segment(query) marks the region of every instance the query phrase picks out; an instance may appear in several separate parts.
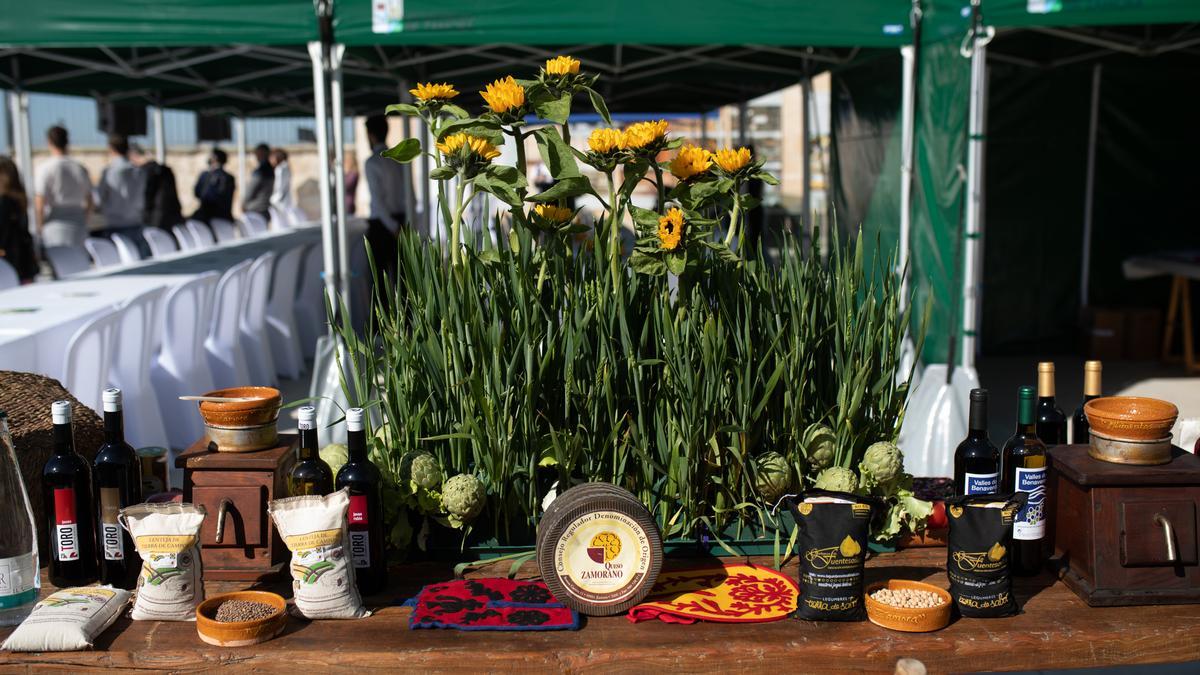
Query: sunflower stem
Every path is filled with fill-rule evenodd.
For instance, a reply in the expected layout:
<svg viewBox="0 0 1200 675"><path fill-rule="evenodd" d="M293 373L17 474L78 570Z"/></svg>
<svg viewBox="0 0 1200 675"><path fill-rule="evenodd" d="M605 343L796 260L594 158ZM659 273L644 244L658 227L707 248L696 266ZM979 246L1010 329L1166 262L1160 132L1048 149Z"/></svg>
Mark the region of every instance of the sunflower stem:
<svg viewBox="0 0 1200 675"><path fill-rule="evenodd" d="M726 235L724 242L727 247L731 246L735 236L738 236L739 251L741 247L741 234L739 230L741 212L740 201L740 185L735 184L735 188L729 229Z"/></svg>
<svg viewBox="0 0 1200 675"><path fill-rule="evenodd" d="M456 189L456 193L455 210L452 222L450 239L451 245L451 264L456 266L460 263L461 249L460 230L464 206L464 194L467 181L463 172L461 170L458 175L458 183Z"/></svg>
<svg viewBox="0 0 1200 675"><path fill-rule="evenodd" d="M657 210L661 213L665 205L665 188L663 178L663 173L662 169L658 164L656 160L652 159L651 161L654 167L656 182L658 197Z"/></svg>
<svg viewBox="0 0 1200 675"><path fill-rule="evenodd" d="M564 122L561 126L561 133L564 141L569 147L571 143L571 138L570 134L569 123Z"/></svg>
<svg viewBox="0 0 1200 675"><path fill-rule="evenodd" d="M620 256L619 237L619 217L620 195L616 193L613 171L609 170L606 174L609 198L612 203L609 214L609 254L610 270L614 289L614 293L618 292L619 282L619 260Z"/></svg>

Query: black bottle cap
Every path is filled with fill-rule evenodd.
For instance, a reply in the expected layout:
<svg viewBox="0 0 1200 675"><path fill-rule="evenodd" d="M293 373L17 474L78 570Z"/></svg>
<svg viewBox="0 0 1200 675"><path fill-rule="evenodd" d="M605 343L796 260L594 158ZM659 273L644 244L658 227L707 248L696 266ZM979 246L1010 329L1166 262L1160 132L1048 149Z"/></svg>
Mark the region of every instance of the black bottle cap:
<svg viewBox="0 0 1200 675"><path fill-rule="evenodd" d="M970 401L975 402L981 402L986 403L988 398L988 390L981 388L975 388L970 391Z"/></svg>
<svg viewBox="0 0 1200 675"><path fill-rule="evenodd" d="M978 388L970 390L969 423L969 428L972 430L986 431L987 427L987 408L986 408L988 393L986 389Z"/></svg>

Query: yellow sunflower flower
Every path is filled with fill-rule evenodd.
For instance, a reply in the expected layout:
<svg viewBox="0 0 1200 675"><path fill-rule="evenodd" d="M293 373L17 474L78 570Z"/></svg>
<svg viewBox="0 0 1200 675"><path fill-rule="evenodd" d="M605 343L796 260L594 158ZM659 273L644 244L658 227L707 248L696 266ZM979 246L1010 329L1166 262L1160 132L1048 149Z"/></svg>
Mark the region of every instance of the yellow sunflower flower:
<svg viewBox="0 0 1200 675"><path fill-rule="evenodd" d="M455 89L453 85L446 83L418 83L416 87L408 91L416 98L424 102L428 102L437 100L446 101L458 96L459 92Z"/></svg>
<svg viewBox="0 0 1200 675"><path fill-rule="evenodd" d="M538 219L547 227L558 227L566 224L573 220L575 214L572 209L550 204L539 204L534 206L534 210Z"/></svg>
<svg viewBox="0 0 1200 675"><path fill-rule="evenodd" d="M580 69L580 61L570 56L558 56L553 59L547 60L545 66L545 72L550 75L554 75L558 76L578 74Z"/></svg>
<svg viewBox="0 0 1200 675"><path fill-rule="evenodd" d="M745 147L741 147L736 150L730 149L723 149L716 152L714 157L715 161L725 173L735 173L748 165L751 160L751 154L749 149Z"/></svg>
<svg viewBox="0 0 1200 675"><path fill-rule="evenodd" d="M519 110L525 103L525 89L515 81L511 75L503 79L498 80L486 86L486 90L479 92L493 113L500 114Z"/></svg>
<svg viewBox="0 0 1200 675"><path fill-rule="evenodd" d="M675 250L680 244L683 232L684 224L683 213L678 208L672 208L664 215L659 218L658 237L660 241L662 249L668 251Z"/></svg>
<svg viewBox="0 0 1200 675"><path fill-rule="evenodd" d="M656 122L651 121L634 123L625 129L622 136L622 148L635 150L645 148L663 139L667 132L669 126L666 120L660 120Z"/></svg>
<svg viewBox="0 0 1200 675"><path fill-rule="evenodd" d="M709 170L712 163L712 155L708 150L688 144L680 148L675 158L670 161L669 168L671 173L680 180L685 180Z"/></svg>
<svg viewBox="0 0 1200 675"><path fill-rule="evenodd" d="M471 152L485 160L489 161L497 157L502 153L486 139L463 133L448 135L435 145L443 155L451 155L459 151L462 147L466 146L470 148Z"/></svg>
<svg viewBox="0 0 1200 675"><path fill-rule="evenodd" d="M588 141L589 149L593 152L605 154L618 150L621 146L622 140L622 132L616 129L606 128L597 128L591 132Z"/></svg>

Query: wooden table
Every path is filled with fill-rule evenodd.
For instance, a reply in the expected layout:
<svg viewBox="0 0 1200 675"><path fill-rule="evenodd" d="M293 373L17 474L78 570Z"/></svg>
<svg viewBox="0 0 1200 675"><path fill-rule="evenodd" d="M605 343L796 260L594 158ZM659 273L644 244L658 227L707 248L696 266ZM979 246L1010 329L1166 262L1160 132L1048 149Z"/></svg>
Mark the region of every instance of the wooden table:
<svg viewBox="0 0 1200 675"><path fill-rule="evenodd" d="M0 654L0 669L7 671L72 670L111 667L134 669L196 670L228 665L248 669L310 673L349 668L415 672L577 671L614 672L682 671L829 672L864 671L890 672L900 656L924 660L931 673L1178 662L1200 659L1200 605L1112 608L1090 608L1048 574L1016 582L1016 594L1025 606L1020 616L988 620L958 620L942 631L929 634L905 634L888 631L869 623L820 623L786 620L768 624L701 624L686 626L651 622L633 625L625 617L591 618L579 632L467 632L407 629L410 610L396 606L425 583L450 577L449 565L424 563L392 568L389 590L367 601L377 613L363 620L308 622L292 619L280 638L251 648L218 648L201 643L191 623L120 620L99 639L95 651L45 654ZM877 556L868 563L868 581L898 577L927 580L946 587L944 548L924 548ZM469 576L505 575L509 563L499 563ZM234 583L209 583L209 593L241 588ZM526 579L537 574L530 564L519 574ZM795 559L784 568L796 574Z"/></svg>

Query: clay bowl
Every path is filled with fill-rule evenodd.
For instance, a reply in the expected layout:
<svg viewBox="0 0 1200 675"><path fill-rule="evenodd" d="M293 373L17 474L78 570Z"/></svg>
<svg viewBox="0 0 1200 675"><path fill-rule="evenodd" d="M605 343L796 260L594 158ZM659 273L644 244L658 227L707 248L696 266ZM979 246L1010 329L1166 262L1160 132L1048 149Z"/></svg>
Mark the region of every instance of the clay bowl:
<svg viewBox="0 0 1200 675"><path fill-rule="evenodd" d="M1135 441L1155 441L1171 435L1171 430L1178 416L1178 409L1174 404L1154 398L1127 396L1115 396L1093 399L1085 404L1084 409L1091 429L1111 439Z"/></svg>
<svg viewBox="0 0 1200 675"><path fill-rule="evenodd" d="M942 629L949 623L953 606L952 598L946 590L936 586L916 581L894 579L873 584L867 588L864 596L868 618L871 622L888 629L904 632L929 632ZM944 600L941 605L931 608L908 608L894 607L875 600L871 597L871 593L883 588L896 590L909 589L921 590L935 593Z"/></svg>
<svg viewBox="0 0 1200 675"><path fill-rule="evenodd" d="M204 396L227 397L246 397L254 399L249 401L221 403L204 401L199 403L199 410L206 425L226 429L260 427L274 422L277 418L281 403L281 395L277 389L268 387L236 387L207 392Z"/></svg>
<svg viewBox="0 0 1200 675"><path fill-rule="evenodd" d="M240 591L213 596L201 603L196 609L196 625L198 634L201 640L209 644L225 647L235 647L253 645L272 639L282 632L287 623L286 602L281 596L273 593L257 591ZM270 605L275 608L275 612L266 618L240 622L220 622L215 619L217 610L222 603L230 600L241 600L258 602Z"/></svg>

